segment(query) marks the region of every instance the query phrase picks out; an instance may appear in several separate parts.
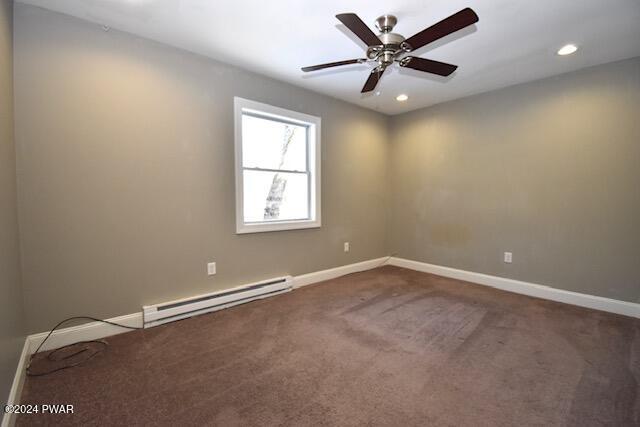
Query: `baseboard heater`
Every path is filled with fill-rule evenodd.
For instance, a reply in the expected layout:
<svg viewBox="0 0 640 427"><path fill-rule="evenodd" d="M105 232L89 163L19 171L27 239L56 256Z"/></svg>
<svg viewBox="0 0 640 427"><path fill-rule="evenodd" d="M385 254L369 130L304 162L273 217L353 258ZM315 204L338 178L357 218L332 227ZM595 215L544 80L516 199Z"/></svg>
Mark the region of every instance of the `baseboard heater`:
<svg viewBox="0 0 640 427"><path fill-rule="evenodd" d="M287 276L242 286L226 290L149 306L143 306L143 319L144 327L147 328L186 318L231 307L237 305L287 292L292 289L292 276Z"/></svg>

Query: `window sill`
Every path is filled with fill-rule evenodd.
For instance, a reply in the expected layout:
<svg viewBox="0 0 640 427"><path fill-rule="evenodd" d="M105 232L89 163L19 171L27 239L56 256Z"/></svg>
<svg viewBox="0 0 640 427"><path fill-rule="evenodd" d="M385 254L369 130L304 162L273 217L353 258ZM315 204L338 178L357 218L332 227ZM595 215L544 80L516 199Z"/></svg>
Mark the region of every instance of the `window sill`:
<svg viewBox="0 0 640 427"><path fill-rule="evenodd" d="M302 221L287 221L271 223L237 224L236 230L236 234L243 234L278 231L294 230L316 228L321 228L321 220L304 220Z"/></svg>

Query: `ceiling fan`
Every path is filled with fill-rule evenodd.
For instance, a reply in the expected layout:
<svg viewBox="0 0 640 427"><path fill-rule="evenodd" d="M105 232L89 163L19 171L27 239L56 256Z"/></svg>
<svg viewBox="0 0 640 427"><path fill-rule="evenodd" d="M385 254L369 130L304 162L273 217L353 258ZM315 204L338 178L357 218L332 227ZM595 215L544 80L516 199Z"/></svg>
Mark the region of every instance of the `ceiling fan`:
<svg viewBox="0 0 640 427"><path fill-rule="evenodd" d="M310 66L301 68L303 72L310 72L332 67L359 63L374 62L378 64L371 72L360 93L370 92L375 88L386 68L396 61L400 66L443 76L448 76L456 70L457 66L432 60L411 56L406 54L468 26L478 22L479 18L471 8L466 8L406 39L402 35L391 32L398 21L394 15L384 15L376 19L376 26L381 34L377 35L354 13L339 14L335 17L367 45L366 58L352 59Z"/></svg>

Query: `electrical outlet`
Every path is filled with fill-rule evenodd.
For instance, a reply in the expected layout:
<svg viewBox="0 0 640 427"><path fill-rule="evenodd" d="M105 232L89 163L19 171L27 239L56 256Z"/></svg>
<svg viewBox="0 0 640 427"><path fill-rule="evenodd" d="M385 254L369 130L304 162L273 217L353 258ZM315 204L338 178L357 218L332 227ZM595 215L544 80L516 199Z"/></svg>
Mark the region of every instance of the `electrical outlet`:
<svg viewBox="0 0 640 427"><path fill-rule="evenodd" d="M512 253L510 252L504 252L504 262L507 263L512 263Z"/></svg>
<svg viewBox="0 0 640 427"><path fill-rule="evenodd" d="M349 252L350 250L350 243L348 242L344 242L344 252Z"/></svg>
<svg viewBox="0 0 640 427"><path fill-rule="evenodd" d="M215 262L211 262L207 264L207 273L209 276L217 274L216 273L216 264Z"/></svg>

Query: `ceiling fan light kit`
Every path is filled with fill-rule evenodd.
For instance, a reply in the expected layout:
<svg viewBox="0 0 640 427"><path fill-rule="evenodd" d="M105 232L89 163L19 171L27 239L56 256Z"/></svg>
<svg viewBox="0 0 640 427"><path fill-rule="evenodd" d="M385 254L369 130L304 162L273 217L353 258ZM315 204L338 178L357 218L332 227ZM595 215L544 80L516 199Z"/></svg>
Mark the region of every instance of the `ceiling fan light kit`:
<svg viewBox="0 0 640 427"><path fill-rule="evenodd" d="M466 8L406 39L402 35L392 32L397 22L397 18L392 15L384 15L377 18L375 24L380 33L377 35L354 13L339 14L335 17L367 45L366 58L353 59L322 64L301 68L305 72L310 72L332 67L360 63L373 62L377 64L370 74L361 91L363 94L374 90L386 68L395 62L400 66L443 76L448 76L456 70L457 66L432 60L406 55L409 53L461 29L476 23L479 18L471 8Z"/></svg>

